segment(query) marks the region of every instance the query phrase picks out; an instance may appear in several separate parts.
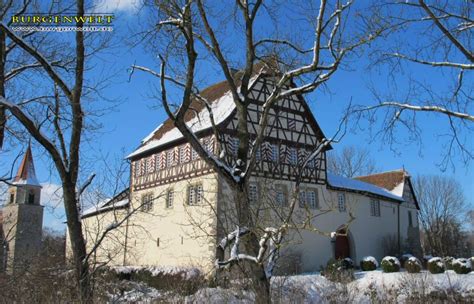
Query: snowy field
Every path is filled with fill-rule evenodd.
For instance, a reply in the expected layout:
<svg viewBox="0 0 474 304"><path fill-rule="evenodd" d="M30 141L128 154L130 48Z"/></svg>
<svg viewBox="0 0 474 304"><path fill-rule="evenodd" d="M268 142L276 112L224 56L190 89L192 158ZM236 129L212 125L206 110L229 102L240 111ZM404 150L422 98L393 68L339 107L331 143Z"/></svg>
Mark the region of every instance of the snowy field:
<svg viewBox="0 0 474 304"><path fill-rule="evenodd" d="M404 271L393 273L384 273L380 270L365 272L356 272L354 281L347 284L335 283L316 273L282 277L273 277L272 282L272 303L379 303L383 302L390 303L426 303L426 299L435 303L449 302L474 303L474 272L462 275L450 270L442 274L432 274L425 271L415 274L411 274ZM152 288L140 283L129 282L128 290L119 295L111 295L111 303L253 303L254 297L253 292L237 290L226 290L219 288L207 288L201 289L195 294L186 298Z"/></svg>

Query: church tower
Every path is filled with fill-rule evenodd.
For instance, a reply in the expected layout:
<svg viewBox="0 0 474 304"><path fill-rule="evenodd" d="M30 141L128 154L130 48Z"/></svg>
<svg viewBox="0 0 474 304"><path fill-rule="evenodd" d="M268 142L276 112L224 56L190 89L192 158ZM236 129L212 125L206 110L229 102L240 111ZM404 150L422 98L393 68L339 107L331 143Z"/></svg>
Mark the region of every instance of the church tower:
<svg viewBox="0 0 474 304"><path fill-rule="evenodd" d="M17 174L8 190L7 202L3 209L3 232L5 240L3 251L4 256L3 263L4 269L11 273L15 271L27 268L34 257L40 252L41 248L43 212L43 206L40 205L41 187L36 177L32 153L29 144Z"/></svg>

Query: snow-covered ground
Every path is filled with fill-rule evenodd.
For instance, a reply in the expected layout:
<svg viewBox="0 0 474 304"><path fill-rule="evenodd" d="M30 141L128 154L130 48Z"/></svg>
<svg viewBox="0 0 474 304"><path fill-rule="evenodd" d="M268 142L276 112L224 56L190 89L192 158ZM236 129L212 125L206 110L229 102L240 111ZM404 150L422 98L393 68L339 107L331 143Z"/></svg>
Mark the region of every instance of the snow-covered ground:
<svg viewBox="0 0 474 304"><path fill-rule="evenodd" d="M404 271L393 273L384 273L380 270L364 272L356 272L354 281L347 284L334 283L317 273L306 274L291 276L281 276L272 278L272 303L371 303L378 302L397 303L416 302L412 299L435 299L434 302L448 302L455 297L458 302L460 296L467 304L474 299L474 272L462 275L449 270L442 274L432 274L425 271L415 274L411 274ZM201 289L193 295L185 297L152 288L140 283L131 283L129 290L123 292L119 295L109 295L112 303L155 303L164 301L171 303L253 303L254 296L250 291L232 290L226 290L219 288L205 288ZM427 298L428 294L434 298Z"/></svg>
<svg viewBox="0 0 474 304"><path fill-rule="evenodd" d="M415 274L411 274L404 271L393 273L384 273L380 270L364 272L356 272L354 281L347 284L342 284L331 282L319 274L313 274L284 277L275 277L272 281L272 289L274 302L281 303L323 303L336 302L373 303L375 298L380 302L385 300L391 303L404 303L411 296L421 296L436 293L441 297L448 297L455 292L465 298L474 299L474 272L462 275L457 274L453 271L447 271L442 274L432 274L425 271Z"/></svg>

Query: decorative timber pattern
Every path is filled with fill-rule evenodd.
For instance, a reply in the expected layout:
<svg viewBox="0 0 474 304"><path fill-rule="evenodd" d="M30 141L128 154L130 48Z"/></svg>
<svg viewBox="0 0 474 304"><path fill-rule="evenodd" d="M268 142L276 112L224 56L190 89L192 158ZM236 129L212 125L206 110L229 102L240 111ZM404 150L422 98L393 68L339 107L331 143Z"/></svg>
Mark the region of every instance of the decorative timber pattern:
<svg viewBox="0 0 474 304"><path fill-rule="evenodd" d="M270 109L268 126L265 132L265 140L257 150L257 160L254 175L277 179L294 180L300 173L304 182L324 184L326 180L326 155L324 150L319 154L303 168L303 163L314 150L324 136L304 100L299 96L290 96L279 101ZM132 189L137 190L174 182L179 180L202 175L212 172L211 168L201 159L188 143L184 143L132 161ZM207 151L216 155L220 155L221 150L225 149L224 160L231 168L236 162L237 149L239 144L236 134L238 121L234 110L232 114L218 126L221 136L221 142L217 142L216 137L212 135L201 138L201 142ZM268 77L259 77L255 82L250 93L252 102L249 106L247 121L248 129L251 134L251 142L254 140L259 129L258 123L262 114L264 101L271 95L272 83Z"/></svg>

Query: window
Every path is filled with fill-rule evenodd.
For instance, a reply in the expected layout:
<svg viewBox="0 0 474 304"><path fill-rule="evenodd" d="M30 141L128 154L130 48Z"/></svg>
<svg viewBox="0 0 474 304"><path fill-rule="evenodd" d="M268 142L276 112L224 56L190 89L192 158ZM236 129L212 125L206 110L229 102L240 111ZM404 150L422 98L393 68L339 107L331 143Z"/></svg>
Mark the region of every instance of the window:
<svg viewBox="0 0 474 304"><path fill-rule="evenodd" d="M316 209L318 206L318 195L317 190L306 191L306 197L307 201L306 203L309 209Z"/></svg>
<svg viewBox="0 0 474 304"><path fill-rule="evenodd" d="M409 209L408 214L408 221L409 227L413 227L413 224L412 213Z"/></svg>
<svg viewBox="0 0 474 304"><path fill-rule="evenodd" d="M302 208L316 209L319 206L318 193L316 189L307 189L305 190L301 190L299 194L299 207Z"/></svg>
<svg viewBox="0 0 474 304"><path fill-rule="evenodd" d="M166 199L166 208L171 208L173 206L174 196L174 190L170 190L167 192Z"/></svg>
<svg viewBox="0 0 474 304"><path fill-rule="evenodd" d="M148 160L148 158L144 158L146 159L143 159L144 165L144 174L147 174L150 170L149 166L150 164Z"/></svg>
<svg viewBox="0 0 474 304"><path fill-rule="evenodd" d="M261 161L261 151L260 147L258 147L256 153L256 161L259 162Z"/></svg>
<svg viewBox="0 0 474 304"><path fill-rule="evenodd" d="M238 148L240 143L239 139L235 138L231 138L229 144L229 153L233 156L237 156L238 152Z"/></svg>
<svg viewBox="0 0 474 304"><path fill-rule="evenodd" d="M10 196L10 204L13 204L14 202L14 193L11 193Z"/></svg>
<svg viewBox="0 0 474 304"><path fill-rule="evenodd" d="M381 216L380 209L380 201L376 199L371 199L371 216L375 216L379 217Z"/></svg>
<svg viewBox="0 0 474 304"><path fill-rule="evenodd" d="M201 142L203 146L204 150L205 150L210 153L213 153L213 140L210 139L212 138L206 137L208 138L204 138Z"/></svg>
<svg viewBox="0 0 474 304"><path fill-rule="evenodd" d="M35 200L35 196L34 193L29 193L28 198L28 204L34 204Z"/></svg>
<svg viewBox="0 0 474 304"><path fill-rule="evenodd" d="M338 193L338 206L339 212L345 212L346 210L345 193Z"/></svg>
<svg viewBox="0 0 474 304"><path fill-rule="evenodd" d="M141 202L141 211L146 212L150 211L153 207L153 194L151 193L146 194L142 195Z"/></svg>
<svg viewBox="0 0 474 304"><path fill-rule="evenodd" d="M174 158L174 154L172 150L170 150L166 152L166 167L170 167L173 166Z"/></svg>
<svg viewBox="0 0 474 304"><path fill-rule="evenodd" d="M286 187L283 185L276 185L275 194L275 201L276 205L282 207L287 206L287 194Z"/></svg>
<svg viewBox="0 0 474 304"><path fill-rule="evenodd" d="M203 188L202 184L198 184L198 185L189 186L188 189L188 205L198 205L202 203L203 195Z"/></svg>
<svg viewBox="0 0 474 304"><path fill-rule="evenodd" d="M181 164L186 162L186 151L184 146L181 146L177 149L179 149L179 163Z"/></svg>
<svg viewBox="0 0 474 304"><path fill-rule="evenodd" d="M274 162L279 162L279 146L276 144L271 144L271 160Z"/></svg>
<svg viewBox="0 0 474 304"><path fill-rule="evenodd" d="M199 156L196 150L194 149L192 149L191 158L193 160L199 159L198 158Z"/></svg>
<svg viewBox="0 0 474 304"><path fill-rule="evenodd" d="M258 201L258 188L256 183L250 183L249 186L248 192L249 200L250 204L256 204Z"/></svg>
<svg viewBox="0 0 474 304"><path fill-rule="evenodd" d="M289 148L289 161L291 165L297 165L298 161L298 157L296 148Z"/></svg>
<svg viewBox="0 0 474 304"><path fill-rule="evenodd" d="M299 194L299 207L301 208L305 208L306 200L306 192L302 190L301 190Z"/></svg>

